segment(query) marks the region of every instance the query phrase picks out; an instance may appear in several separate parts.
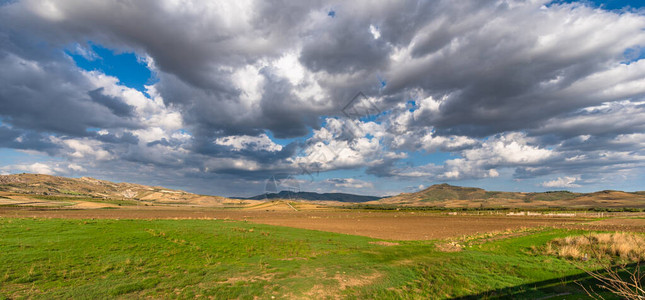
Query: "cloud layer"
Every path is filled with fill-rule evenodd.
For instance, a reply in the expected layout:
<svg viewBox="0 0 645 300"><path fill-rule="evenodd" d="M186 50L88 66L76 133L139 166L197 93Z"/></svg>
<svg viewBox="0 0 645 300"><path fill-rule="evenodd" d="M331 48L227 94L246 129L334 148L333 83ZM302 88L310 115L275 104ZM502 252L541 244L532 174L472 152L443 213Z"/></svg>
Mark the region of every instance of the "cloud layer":
<svg viewBox="0 0 645 300"><path fill-rule="evenodd" d="M303 2L243 1L208 3L201 1L20 1L0 4L0 147L49 155L52 160L28 164L18 162L1 167L4 172L33 171L65 175L83 174L178 187L211 194L250 195L248 186L257 186L275 174L298 175L304 186L370 194L402 191L404 186L486 178L509 182L537 181L527 188L594 188L615 177L633 181L644 176L645 149L645 15L642 10L609 11L578 3L551 3L547 1L461 1ZM155 77L144 91L131 88L100 70L86 70L77 66L71 53L93 60L102 58L93 51L95 44L118 53L134 53ZM343 109L358 92L363 92L362 103L377 110L350 116ZM387 180L400 182L399 187L380 189L372 183ZM358 172L365 179L335 178ZM432 160L448 152L451 157Z"/></svg>

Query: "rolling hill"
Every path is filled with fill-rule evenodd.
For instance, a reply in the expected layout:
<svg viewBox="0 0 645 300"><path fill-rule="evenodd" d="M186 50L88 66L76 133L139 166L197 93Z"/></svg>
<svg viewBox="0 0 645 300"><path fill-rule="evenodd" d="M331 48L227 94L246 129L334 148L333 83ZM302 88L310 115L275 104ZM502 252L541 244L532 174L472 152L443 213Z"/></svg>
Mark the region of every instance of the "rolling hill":
<svg viewBox="0 0 645 300"><path fill-rule="evenodd" d="M413 193L403 193L399 195L365 203L367 204L417 206L429 206L447 208L483 208L510 207L527 208L531 207L538 208L556 207L579 208L601 207L606 208L645 208L645 192L627 192L608 190L591 193L577 193L566 191L554 191L534 193L490 191L478 188L453 186L445 183L434 185L421 191Z"/></svg>
<svg viewBox="0 0 645 300"><path fill-rule="evenodd" d="M71 178L39 174L17 174L13 175L0 175L0 195L6 196L16 194L26 195L40 199L58 200L71 199L103 199L146 202L152 204L181 204L204 205L213 205L246 202L242 200L236 200L217 196L199 195L178 190L174 190L161 187L150 186L128 183L118 183L86 177L76 178Z"/></svg>

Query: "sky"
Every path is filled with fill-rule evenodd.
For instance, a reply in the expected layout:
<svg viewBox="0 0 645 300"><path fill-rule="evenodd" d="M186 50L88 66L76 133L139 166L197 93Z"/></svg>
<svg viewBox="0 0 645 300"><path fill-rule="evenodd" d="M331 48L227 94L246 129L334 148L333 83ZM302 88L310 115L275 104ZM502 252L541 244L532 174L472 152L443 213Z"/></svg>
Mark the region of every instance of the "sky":
<svg viewBox="0 0 645 300"><path fill-rule="evenodd" d="M277 190L352 193L383 196L415 191L440 183L508 191L566 190L584 192L611 189L634 191L645 188L645 1L546 1L542 0L404 1L180 1L30 0L26 1L0 1L0 174L38 173L72 177L88 176L107 180L164 186L203 194L245 197Z"/></svg>

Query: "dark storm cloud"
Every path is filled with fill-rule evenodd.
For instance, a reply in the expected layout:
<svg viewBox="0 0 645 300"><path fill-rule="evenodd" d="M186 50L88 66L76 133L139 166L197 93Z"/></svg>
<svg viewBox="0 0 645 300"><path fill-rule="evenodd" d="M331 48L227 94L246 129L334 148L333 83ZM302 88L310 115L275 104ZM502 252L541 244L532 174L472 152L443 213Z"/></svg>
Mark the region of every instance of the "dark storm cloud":
<svg viewBox="0 0 645 300"><path fill-rule="evenodd" d="M0 126L0 147L27 150L34 150L51 154L55 154L60 147L49 140L46 135L36 133L23 130L16 130L8 127Z"/></svg>
<svg viewBox="0 0 645 300"><path fill-rule="evenodd" d="M96 140L107 143L118 144L136 144L140 141L136 136L131 133L126 131L118 135L112 133L104 134L99 134L95 132L91 135Z"/></svg>
<svg viewBox="0 0 645 300"><path fill-rule="evenodd" d="M0 127L0 140L4 143L9 143L17 138L21 135L21 133L17 131L7 127Z"/></svg>
<svg viewBox="0 0 645 300"><path fill-rule="evenodd" d="M420 31L418 40L414 45L412 53L416 60L393 72L392 80L388 84L388 90L395 90L418 86L427 91L431 95L449 95L436 112L427 114L420 121L424 126L431 125L436 127L438 133L484 136L504 131L525 129L541 125L553 116L607 101L643 96L643 90L638 88L615 97L596 93L602 88L611 89L614 80L599 81L588 90L578 89L589 78L618 67L625 49L643 41L643 32L637 27L623 26L616 15L609 13L600 13L581 6L552 6L553 12L541 10L539 5L518 5L512 7L504 3L459 3L442 11L442 17L431 21L428 30ZM420 51L418 47L425 47L425 40L434 43L428 52ZM478 13L460 19L460 9ZM564 21L563 16L570 13L579 24ZM554 38L553 45L543 45L546 37ZM642 17L630 15L634 22L642 23ZM558 31L569 32L559 37L553 33ZM604 25L613 21L617 26L609 28ZM627 81L638 82L636 78L623 78ZM478 5L478 9L463 6ZM539 21L543 26L532 26ZM453 42L445 42L450 37Z"/></svg>
<svg viewBox="0 0 645 300"><path fill-rule="evenodd" d="M129 117L133 116L134 112L134 107L125 103L120 99L113 97L105 95L102 93L104 89L102 87L91 91L87 93L93 101L104 106L110 110L113 114L119 117Z"/></svg>
<svg viewBox="0 0 645 300"><path fill-rule="evenodd" d="M620 101L608 103L598 106L589 107L550 119L541 126L530 131L535 135L556 134L562 137L568 138L580 135L588 135L609 137L613 137L619 134L640 133L645 132L645 102Z"/></svg>
<svg viewBox="0 0 645 300"><path fill-rule="evenodd" d="M52 35L54 42L62 44L90 39L115 47L132 49L150 55L162 73L159 87L165 102L185 106L185 119L208 131L221 131L227 134L257 134L266 129L275 130L280 137L303 135L314 121L303 122L292 115L300 113L307 121L319 114L335 112L336 108L324 111L307 106L294 107L273 101L263 101L263 115L243 114L234 105L241 93L232 86L230 70L266 58L275 58L302 42L300 60L310 71L340 74L383 72L389 75L387 93L395 93L399 90L420 87L430 94L450 94L438 113L428 115L422 122L423 126L435 126L438 133L481 136L539 125L552 116L609 99L585 94L571 95L562 90L591 74L606 70L609 62L619 60L625 48L639 40L627 35L642 35L639 28L612 31L593 24L589 17L598 14L604 19L597 23L619 22L617 15L612 13L597 13L581 6L550 6L553 12L542 11L541 4L480 1L455 3L451 1L383 3L366 8L362 3L341 5L337 16L313 29L307 28L312 13L331 5L318 3L278 5L274 3L249 6L239 18L225 21L224 15L205 8L178 10L156 1L139 1L117 6L87 2L60 2L57 7L64 19L49 27L46 19L30 18L31 10L20 7L10 9L8 14L16 24L38 21L25 27ZM540 39L573 26L560 21L570 10L579 22L591 24L562 39L553 49L540 50ZM341 83L331 83L321 76L320 83L330 94L332 103L342 103L350 96ZM400 65L389 60L396 47L409 47L411 57L417 62ZM374 39L368 29L373 24L379 28L382 37ZM592 50L582 49L591 38L599 41ZM352 89L362 88L361 80L351 79ZM552 22L537 28L534 24L545 20ZM545 83L557 78L557 82L545 87ZM187 21L202 18L206 23Z"/></svg>
<svg viewBox="0 0 645 300"><path fill-rule="evenodd" d="M249 147L244 149L234 150L229 146L224 145L220 145L202 140L203 141L196 141L190 146L192 146L191 150L198 154L200 154L208 157L225 158L249 158L258 163L269 166L272 164L278 163L294 155L298 151L300 146L297 142L293 142L287 145L282 147L282 149L277 151L259 150L251 143L248 143Z"/></svg>
<svg viewBox="0 0 645 300"><path fill-rule="evenodd" d="M257 134L268 128L275 129L278 136L302 135L306 133L306 124L318 121L295 122L288 129L278 121L284 116L294 121L294 114L305 113L312 108L301 107L304 111L287 111L276 118L273 107L265 108L269 115L245 117L244 108L240 108L238 102L240 91L235 88L231 80L231 70L267 57L280 57L285 49L291 48L298 35L293 31L297 22L302 22L311 8L309 5L293 4L267 4L260 7L249 6L243 13L249 15L231 18L231 12L217 11L211 7L199 5L191 9L179 9L170 4L156 1L138 1L115 5L105 2L101 3L68 1L57 3L56 10L64 16L62 20L53 21L36 15L38 10L35 3L7 7L6 18L14 27L25 26L49 42L63 46L88 40L118 49L134 50L141 54L146 54L153 58L156 67L160 71L158 88L166 103L181 106L185 114L183 119L204 131L220 131L226 134ZM270 10L281 7L278 15L269 15ZM233 4L229 9L236 9ZM260 12L267 15L256 15Z"/></svg>
<svg viewBox="0 0 645 300"><path fill-rule="evenodd" d="M338 18L327 28L319 34L307 38L300 55L300 61L313 72L323 71L334 74L337 73L351 73L358 72L371 73L384 68L388 60L388 55L390 52L390 48L387 43L380 39L374 39L369 32L370 24L363 22L354 22L351 16L342 18ZM347 28L355 28L358 30L347 30ZM344 19L350 19L345 22Z"/></svg>
<svg viewBox="0 0 645 300"><path fill-rule="evenodd" d="M520 179L534 178L540 176L556 174L582 174L590 178L596 178L605 175L609 175L624 171L631 171L645 167L643 160L645 157L644 153L634 152L625 152L615 155L607 155L607 151L583 151L577 153L578 155L585 156L572 161L562 160L549 162L548 164L531 167L519 167L515 169L513 177ZM572 157L576 157L575 153L571 153Z"/></svg>
<svg viewBox="0 0 645 300"><path fill-rule="evenodd" d="M299 145L296 143L290 143L282 148L282 150L278 151L264 151L262 150L258 151L254 151L244 150L240 151L240 157L252 157L256 161L262 164L269 165L279 162L291 157L295 154L298 149Z"/></svg>
<svg viewBox="0 0 645 300"><path fill-rule="evenodd" d="M285 138L303 136L308 133L308 127L316 127L319 122L318 115L313 112L292 93L293 88L291 83L287 80L275 75L269 68L263 68L260 73L264 76L265 80L264 90L260 104L262 115L261 123L267 129L271 130L277 138Z"/></svg>
<svg viewBox="0 0 645 300"><path fill-rule="evenodd" d="M298 99L293 93L293 86L289 81L275 74L268 68L263 68L257 72L265 81L262 87L262 94L258 107L248 107L239 102L240 90L229 93L208 91L196 89L173 76L161 75L161 83L158 88L165 99L181 99L181 102L167 102L179 105L185 109L184 121L198 130L197 139L204 138L209 140L217 136L238 135L257 135L267 130L271 130L276 137L283 138L302 136L308 133L308 127L318 127L318 112L305 101Z"/></svg>
<svg viewBox="0 0 645 300"><path fill-rule="evenodd" d="M397 168L395 166L395 161L393 160L388 160L386 163L380 164L366 168L366 174L369 174L374 175L380 177L391 177L396 176L395 172Z"/></svg>
<svg viewBox="0 0 645 300"><path fill-rule="evenodd" d="M86 135L86 129L90 127L108 128L121 127L132 128L138 126L133 122L123 118L106 107L93 103L88 95L92 86L88 79L75 68L63 53L53 54L51 49L40 47L39 51L31 48L39 46L29 37L24 37L9 26L5 26L5 21L0 21L0 64L2 68L0 75L0 114L5 122L20 128L38 131L80 136ZM117 109L114 105L111 109Z"/></svg>
<svg viewBox="0 0 645 300"><path fill-rule="evenodd" d="M46 131L55 131L80 134L84 131L84 126L80 126L71 116L88 114L77 114L83 111L84 106L71 104L68 99L79 98L75 90L57 90L56 86L50 86L46 73L37 68L31 68L17 57L4 53L0 62L3 66L2 79L0 83L0 112L7 122L17 126ZM60 103L56 103L50 100L58 95L62 95Z"/></svg>

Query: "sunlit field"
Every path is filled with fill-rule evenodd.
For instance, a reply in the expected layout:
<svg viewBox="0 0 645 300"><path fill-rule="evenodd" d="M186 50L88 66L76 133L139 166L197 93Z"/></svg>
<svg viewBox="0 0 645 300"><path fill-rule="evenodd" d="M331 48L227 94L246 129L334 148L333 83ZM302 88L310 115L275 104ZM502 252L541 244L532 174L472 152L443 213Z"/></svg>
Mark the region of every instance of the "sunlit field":
<svg viewBox="0 0 645 300"><path fill-rule="evenodd" d="M358 236L226 220L110 220L1 218L0 223L0 294L5 298L83 298L126 297L271 299L276 298L405 298L506 297L531 299L559 295L559 299L566 298L577 299L586 294L574 280L593 285L589 277L566 258L535 249L543 249L554 240L584 233L578 230L542 228L512 230L444 239L421 241L384 240Z"/></svg>

